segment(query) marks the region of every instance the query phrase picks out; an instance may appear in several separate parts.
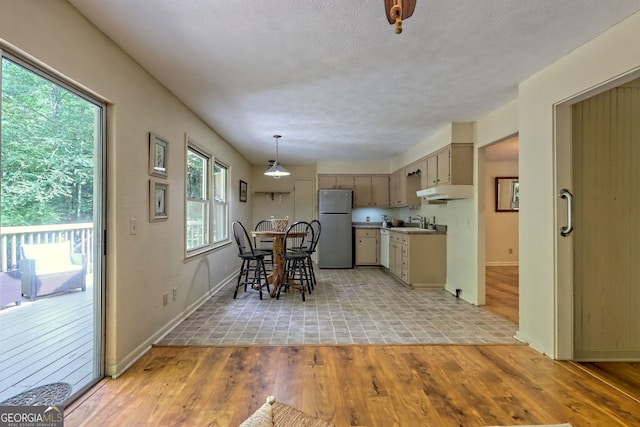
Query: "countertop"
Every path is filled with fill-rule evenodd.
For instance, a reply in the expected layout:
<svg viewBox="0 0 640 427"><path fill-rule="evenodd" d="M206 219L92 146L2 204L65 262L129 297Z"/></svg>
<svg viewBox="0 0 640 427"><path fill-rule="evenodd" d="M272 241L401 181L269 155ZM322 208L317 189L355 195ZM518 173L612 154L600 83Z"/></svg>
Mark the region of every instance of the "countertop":
<svg viewBox="0 0 640 427"><path fill-rule="evenodd" d="M383 228L381 223L369 222L353 222L352 225L354 228L369 229L385 229L393 232L397 232L405 234L446 234L446 225L436 225L436 230L430 230L420 229L417 224L412 224L410 223L403 226L393 227L387 227Z"/></svg>

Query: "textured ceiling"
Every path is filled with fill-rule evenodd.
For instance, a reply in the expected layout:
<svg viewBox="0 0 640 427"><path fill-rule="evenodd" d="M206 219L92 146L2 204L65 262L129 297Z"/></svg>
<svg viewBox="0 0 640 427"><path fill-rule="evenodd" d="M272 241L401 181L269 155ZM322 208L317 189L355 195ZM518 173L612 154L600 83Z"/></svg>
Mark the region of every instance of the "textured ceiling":
<svg viewBox="0 0 640 427"><path fill-rule="evenodd" d="M266 164L275 154L274 134L280 134L280 161L285 165L311 163L317 160L379 160L391 158L421 143L447 123L474 121L517 97L517 84L640 9L639 0L418 0L413 16L404 22L404 31L398 36L386 18L383 0L67 0L80 11L254 164Z"/></svg>

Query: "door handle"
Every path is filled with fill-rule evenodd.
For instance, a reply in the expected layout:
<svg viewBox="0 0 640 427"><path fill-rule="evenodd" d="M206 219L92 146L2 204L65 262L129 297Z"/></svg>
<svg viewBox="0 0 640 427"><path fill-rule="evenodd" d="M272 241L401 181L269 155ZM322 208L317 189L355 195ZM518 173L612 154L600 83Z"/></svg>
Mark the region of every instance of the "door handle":
<svg viewBox="0 0 640 427"><path fill-rule="evenodd" d="M572 232L574 227L573 220L573 196L571 192L566 189L562 189L559 194L559 197L567 200L567 225L561 227L560 231L560 235L564 237L568 236Z"/></svg>

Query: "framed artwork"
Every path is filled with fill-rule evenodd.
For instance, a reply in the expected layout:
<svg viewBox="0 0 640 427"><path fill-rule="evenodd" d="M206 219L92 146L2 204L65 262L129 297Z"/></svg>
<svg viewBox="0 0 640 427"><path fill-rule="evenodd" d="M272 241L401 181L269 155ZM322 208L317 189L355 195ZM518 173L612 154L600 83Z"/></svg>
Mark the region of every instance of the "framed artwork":
<svg viewBox="0 0 640 427"><path fill-rule="evenodd" d="M168 159L168 147L169 143L164 139L151 132L149 134L149 175L156 176L162 178L167 178L168 170L167 171Z"/></svg>
<svg viewBox="0 0 640 427"><path fill-rule="evenodd" d="M513 212L519 210L519 181L518 177L495 177L495 203L496 201L495 210L497 212Z"/></svg>
<svg viewBox="0 0 640 427"><path fill-rule="evenodd" d="M247 183L244 181L240 180L239 195L239 201L242 202L247 202Z"/></svg>
<svg viewBox="0 0 640 427"><path fill-rule="evenodd" d="M169 204L168 193L168 184L151 179L149 187L149 218L150 222L164 221L168 219L168 208Z"/></svg>
<svg viewBox="0 0 640 427"><path fill-rule="evenodd" d="M511 208L514 210L519 210L519 181L515 180L512 183L512 188L511 192L512 196L511 201Z"/></svg>

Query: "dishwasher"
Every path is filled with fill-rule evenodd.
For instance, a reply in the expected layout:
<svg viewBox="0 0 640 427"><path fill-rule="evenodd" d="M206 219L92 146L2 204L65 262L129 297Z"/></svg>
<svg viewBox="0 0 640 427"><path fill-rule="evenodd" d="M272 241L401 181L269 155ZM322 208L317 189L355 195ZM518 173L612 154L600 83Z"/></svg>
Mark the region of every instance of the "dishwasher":
<svg viewBox="0 0 640 427"><path fill-rule="evenodd" d="M382 266L388 269L389 267L389 230L384 228L380 230L381 241L380 239L380 259Z"/></svg>

